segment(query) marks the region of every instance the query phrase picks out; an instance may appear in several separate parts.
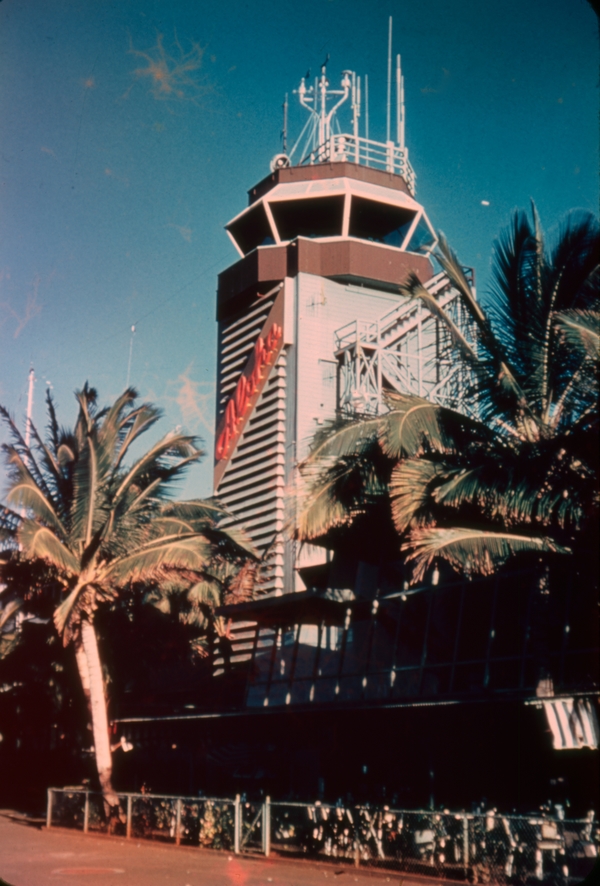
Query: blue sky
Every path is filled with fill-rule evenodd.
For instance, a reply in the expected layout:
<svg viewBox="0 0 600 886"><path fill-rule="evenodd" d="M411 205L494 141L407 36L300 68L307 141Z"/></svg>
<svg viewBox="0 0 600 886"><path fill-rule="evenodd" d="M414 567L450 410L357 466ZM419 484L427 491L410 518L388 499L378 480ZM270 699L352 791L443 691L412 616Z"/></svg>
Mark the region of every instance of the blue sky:
<svg viewBox="0 0 600 886"><path fill-rule="evenodd" d="M109 401L125 387L128 374L141 395L164 408L163 431L178 425L203 437L208 454L212 448L216 349L215 294L217 273L237 259L222 226L246 205L246 191L269 172L269 160L280 150L281 104L309 67L315 74L328 52L331 81L346 67L370 78L370 137L384 139L388 15L394 17L394 52L401 53L406 84L407 142L418 179L418 195L435 227L444 231L464 263L475 267L479 293L484 298L493 241L514 210L534 199L549 233L569 208L598 209L598 24L586 0L310 0L295 5L266 0L216 4L198 0L3 0L0 6L0 399L21 421L25 415L29 366L36 368L34 421L44 425L43 390L49 381L65 424L76 416L72 392L87 379ZM212 460L193 469L181 492L187 496L211 494ZM291 136L303 122L301 110L291 107Z"/></svg>

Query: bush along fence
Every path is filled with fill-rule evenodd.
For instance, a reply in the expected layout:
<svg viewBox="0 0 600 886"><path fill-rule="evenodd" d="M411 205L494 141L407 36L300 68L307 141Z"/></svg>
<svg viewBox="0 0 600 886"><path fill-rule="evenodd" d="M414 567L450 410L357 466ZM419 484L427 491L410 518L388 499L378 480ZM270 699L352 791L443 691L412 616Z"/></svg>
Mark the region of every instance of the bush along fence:
<svg viewBox="0 0 600 886"><path fill-rule="evenodd" d="M555 816L545 812L529 816L502 815L493 809L479 814L424 810L401 810L384 807L315 803L248 801L238 795L232 799L197 797L177 797L154 794L119 794L119 809L108 814L101 794L79 789L48 789L47 827L75 828L87 833L108 833L134 839L148 839L244 854L327 860L359 866L426 874L474 883L530 883L576 884L588 875L597 859L600 842L600 830L592 811L583 819L565 819L559 807Z"/></svg>

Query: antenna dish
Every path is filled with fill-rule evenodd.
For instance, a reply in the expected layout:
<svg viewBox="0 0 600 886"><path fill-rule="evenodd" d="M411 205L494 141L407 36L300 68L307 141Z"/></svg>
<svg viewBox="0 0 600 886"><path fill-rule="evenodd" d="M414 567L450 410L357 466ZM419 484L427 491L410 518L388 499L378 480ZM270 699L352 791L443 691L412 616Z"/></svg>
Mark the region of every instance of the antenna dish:
<svg viewBox="0 0 600 886"><path fill-rule="evenodd" d="M274 156L270 164L271 171L274 172L278 169L286 168L291 166L291 161L287 154L281 153Z"/></svg>

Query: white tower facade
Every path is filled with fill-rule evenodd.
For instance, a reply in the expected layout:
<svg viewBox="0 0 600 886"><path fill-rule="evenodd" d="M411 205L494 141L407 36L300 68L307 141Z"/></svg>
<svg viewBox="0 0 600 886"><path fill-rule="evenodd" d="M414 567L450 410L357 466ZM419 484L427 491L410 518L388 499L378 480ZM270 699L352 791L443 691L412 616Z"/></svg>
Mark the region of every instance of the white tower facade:
<svg viewBox="0 0 600 886"><path fill-rule="evenodd" d="M217 314L219 329L215 471L215 493L245 527L259 550L270 548L268 590L278 595L310 586L310 566L325 557L323 550L298 552L285 534L286 508L293 493L297 464L306 454L316 429L339 412L379 412L385 390L400 390L454 403L462 387L457 367L448 364L446 342L438 321L419 305L400 296L397 288L413 273L445 304L460 305L445 276L435 275L430 255L437 241L423 207L414 199L415 180L404 143L380 144L358 134L357 116L360 112L360 82L352 72L343 72L340 90L329 90L324 69L314 87L300 86L298 99L310 112L304 155L295 166L285 154L274 158L271 174L249 192L249 205L225 226L241 258L219 275ZM348 97L352 98L353 132L335 132L333 111ZM328 112L327 99L333 93L338 103ZM404 140L404 125L398 127L398 138Z"/></svg>

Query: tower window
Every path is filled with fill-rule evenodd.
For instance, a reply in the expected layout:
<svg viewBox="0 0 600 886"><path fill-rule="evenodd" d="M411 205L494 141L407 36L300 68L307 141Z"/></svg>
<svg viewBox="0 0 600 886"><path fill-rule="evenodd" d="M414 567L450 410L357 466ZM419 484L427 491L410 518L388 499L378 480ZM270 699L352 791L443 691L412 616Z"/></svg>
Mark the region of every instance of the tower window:
<svg viewBox="0 0 600 886"><path fill-rule="evenodd" d="M435 238L431 230L422 217L416 227L411 237L407 246L407 251L418 253L424 253L429 252L435 243Z"/></svg>
<svg viewBox="0 0 600 886"><path fill-rule="evenodd" d="M349 235L358 238L383 243L391 246L400 247L404 240L415 215L413 210L390 205L359 197L353 195L351 205Z"/></svg>
<svg viewBox="0 0 600 886"><path fill-rule="evenodd" d="M263 204L259 203L234 222L230 223L227 227L233 237L244 254L249 253L258 246L275 244Z"/></svg>
<svg viewBox="0 0 600 886"><path fill-rule="evenodd" d="M319 197L297 200L273 201L270 206L280 237L282 241L290 241L299 236L310 238L316 238L341 235L342 229L344 202L344 196L333 196Z"/></svg>

